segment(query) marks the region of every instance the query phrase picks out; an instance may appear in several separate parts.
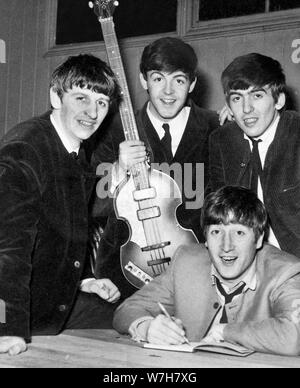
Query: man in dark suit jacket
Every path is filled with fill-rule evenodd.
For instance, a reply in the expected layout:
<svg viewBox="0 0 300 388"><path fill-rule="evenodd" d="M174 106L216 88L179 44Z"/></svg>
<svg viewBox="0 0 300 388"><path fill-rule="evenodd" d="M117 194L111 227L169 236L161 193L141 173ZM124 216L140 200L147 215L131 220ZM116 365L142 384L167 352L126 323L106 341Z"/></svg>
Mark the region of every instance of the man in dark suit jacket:
<svg viewBox="0 0 300 388"><path fill-rule="evenodd" d="M265 203L270 219L271 230L269 236L269 242L286 251L300 257L300 117L296 112L284 111L285 99L285 76L279 63L274 59L255 53L236 58L225 70L222 75L222 81L228 107L234 117L235 121L217 129L210 137L210 182L209 189L213 191L224 185L240 185L251 188L257 192L260 199ZM258 149L259 159L255 154L255 142Z"/></svg>
<svg viewBox="0 0 300 388"><path fill-rule="evenodd" d="M149 100L137 114L136 119L140 137L140 141L126 141L123 132L120 117L116 116L106 132L106 137L102 139L94 155L94 160L96 164L105 162L114 163L115 175L119 175L118 183L125 177L127 173L134 164L145 161L148 157L151 164L159 167L162 163L179 167L180 171L178 182L183 198L183 205L178 208L177 215L180 224L187 229L192 229L199 240L203 241L203 235L199 225L200 212L203 200L204 188L208 175L208 136L219 124L216 113L197 107L188 97L196 85L197 56L190 46L179 39L166 37L155 41L146 47L143 52L140 67L140 80L143 87L149 94ZM110 276L120 289L123 296L133 293L134 289L128 286L121 272L119 251L121 242L125 242L128 235L127 227L116 222L115 216L112 209L100 246L96 268L96 272L100 276ZM100 215L103 202L96 202L94 208L94 215ZM168 125L169 134L165 134L164 124ZM199 167L204 164L204 173ZM169 147L166 143L169 136Z"/></svg>
<svg viewBox="0 0 300 388"><path fill-rule="evenodd" d="M300 355L300 262L297 258L263 242L264 234L267 228L267 214L264 206L250 190L238 187L226 186L206 197L203 208L202 224L206 237L206 247L201 244L180 247L167 271L126 300L115 312L113 326L121 333L129 333L135 341L146 341L156 344L183 344L186 340L198 342L205 338L214 342L227 341L259 352L292 355ZM166 316L161 310L158 301L162 304L172 318Z"/></svg>
<svg viewBox="0 0 300 388"><path fill-rule="evenodd" d="M95 174L87 164L80 144L95 132L107 114L111 103L119 94L118 84L110 68L98 58L88 55L71 57L54 71L51 81L50 97L53 110L39 117L33 118L16 126L1 140L0 148L0 299L5 308L5 322L0 322L0 353L7 352L13 355L26 350L25 341L29 341L32 335L54 335L66 328L99 328L111 325L113 309L112 303L117 301L120 295L116 286L108 279L94 279L88 264L85 262L88 231L88 201L91 191L95 184Z"/></svg>

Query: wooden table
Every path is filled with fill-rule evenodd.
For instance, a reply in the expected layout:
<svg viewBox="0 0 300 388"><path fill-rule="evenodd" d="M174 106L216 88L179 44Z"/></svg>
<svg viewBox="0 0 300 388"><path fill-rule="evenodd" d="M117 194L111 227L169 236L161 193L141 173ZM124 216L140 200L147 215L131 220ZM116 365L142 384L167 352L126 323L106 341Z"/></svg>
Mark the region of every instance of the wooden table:
<svg viewBox="0 0 300 388"><path fill-rule="evenodd" d="M136 344L127 337L123 336L112 330L79 330L75 331L67 331L57 336L34 337L26 353L13 357L6 355L0 355L0 368L15 367L23 368L32 367L63 368L83 368L87 367L98 368L179 368L214 368L220 367L225 368L265 368L278 368L283 367L300 368L300 357L286 357L255 353L245 358L235 357L204 352L188 353L171 352L148 349L143 349L140 344Z"/></svg>

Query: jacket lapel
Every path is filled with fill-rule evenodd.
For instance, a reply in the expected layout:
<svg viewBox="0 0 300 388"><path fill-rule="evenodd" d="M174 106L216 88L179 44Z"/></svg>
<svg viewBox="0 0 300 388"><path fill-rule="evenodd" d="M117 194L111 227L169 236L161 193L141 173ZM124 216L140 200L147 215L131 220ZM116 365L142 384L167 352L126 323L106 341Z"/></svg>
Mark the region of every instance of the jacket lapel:
<svg viewBox="0 0 300 388"><path fill-rule="evenodd" d="M203 131L204 123L201 129L201 122L199 128L199 123L196 124L194 118L196 116L195 112L195 105L192 103L190 103L191 109L188 121L181 140L175 155L174 156L174 161L177 161L181 163L186 162L194 160L190 158L190 155L194 154L196 149L198 154L197 159L201 161L201 156L203 148L207 139L207 128Z"/></svg>
<svg viewBox="0 0 300 388"><path fill-rule="evenodd" d="M249 142L248 140L244 138L244 132L240 129L236 123L230 125L228 128L224 127L223 130L224 137L222 142L225 151L226 158L228 162L228 170L232 177L235 170L235 174L234 180L229 183L237 185L242 185L250 188L251 169L250 168L250 158L251 154ZM229 142L227 143L226 139L229 139Z"/></svg>
<svg viewBox="0 0 300 388"><path fill-rule="evenodd" d="M141 140L145 142L147 148L151 155L151 162L160 163L167 162L167 157L161 144L159 137L148 116L147 111L147 103L146 103L140 113L137 120L138 127Z"/></svg>

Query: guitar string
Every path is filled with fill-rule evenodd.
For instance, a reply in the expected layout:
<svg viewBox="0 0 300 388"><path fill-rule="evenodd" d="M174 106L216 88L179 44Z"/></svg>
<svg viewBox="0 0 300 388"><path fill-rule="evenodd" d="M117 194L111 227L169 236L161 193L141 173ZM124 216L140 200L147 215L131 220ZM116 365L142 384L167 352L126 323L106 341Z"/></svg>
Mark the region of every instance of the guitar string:
<svg viewBox="0 0 300 388"><path fill-rule="evenodd" d="M161 239L158 226L156 220L151 219L149 223L152 227L150 231L151 236L149 235L149 231L147 231L146 222L143 221L143 227L146 239L150 240L152 243L152 245L158 244L162 242ZM126 82L124 82L123 91L123 95L124 97L123 104L128 107L126 109L128 115L124 114L123 119L131 126L126 128L135 128L135 124L131 118L129 113L133 114L133 112L130 100L128 97L128 92ZM117 65L112 65L116 74L120 77L120 70L124 80L125 80L125 72L123 75L123 71L122 60L119 51L118 44L113 44L115 45L109 47L107 44L107 49L111 49L112 53L116 52L118 55L113 58ZM165 253L163 248L157 249L159 250L154 250L155 256L155 260L165 258ZM148 177L146 177L141 173L143 182L145 188L150 187L150 183ZM132 137L128 140L136 140L137 136L133 133L127 132L127 136ZM110 33L105 36L106 40L110 34L114 39L115 33ZM165 270L165 263L163 266L159 265L160 271ZM154 207L153 201L149 201L152 207ZM152 250L150 254L152 261L153 259ZM152 269L155 275L154 265ZM156 256L158 252L159 257ZM140 171L144 170L142 168ZM127 93L124 93L125 90ZM136 172L136 168L134 172Z"/></svg>
<svg viewBox="0 0 300 388"><path fill-rule="evenodd" d="M146 239L148 245L152 246L161 242L158 226L156 220L151 219L142 221L144 232ZM137 183L142 186L137 188L144 189L150 187L149 176L145 163L141 163L133 168L133 174L135 181L139 181ZM142 202L138 200L139 207L140 209L147 208L154 208L154 203L151 199ZM150 255L152 261L156 261L162 259L160 250L153 250L149 251ZM133 128L134 123L132 121L130 116L126 117L125 115L125 121ZM156 264L160 273L165 270L165 266L160 264ZM156 270L153 264L152 269L155 276L156 274ZM136 139L132 132L130 135L132 140ZM139 180L137 179L137 175L139 175ZM134 185L137 187L137 184Z"/></svg>
<svg viewBox="0 0 300 388"><path fill-rule="evenodd" d="M106 44L107 50L111 50L113 55L115 51L118 55L113 58L111 56L111 65L116 74L120 79L120 75L119 71L121 71L121 75L123 76L124 81L126 80L118 45L115 36L113 22L112 22L107 25L112 28L112 31L108 33L103 32L104 39ZM127 86L126 82L123 82L125 86L123 91L124 103L125 104L127 98L127 104L129 108L128 112L130 111L133 115L133 112L130 99L128 97L129 93L124 94L124 91L127 91ZM129 116L124 115L122 116L122 111L120 110L121 117L127 122L127 124L131 125L131 128L135 128L134 124ZM108 38L109 34L115 42L112 47L108 45ZM135 140L133 134L128 132L127 137L129 133L129 140ZM144 221L143 223L143 227L146 238L148 237L145 228ZM101 22L101 24L104 29L107 24ZM153 261L152 252L150 250L150 256ZM152 269L155 275L154 265L152 266ZM152 222L152 224L155 232L155 227ZM113 62L116 62L116 67ZM134 167L134 169L133 174L136 170ZM156 258L157 260L156 251L155 253ZM140 203L139 206L140 208Z"/></svg>
<svg viewBox="0 0 300 388"><path fill-rule="evenodd" d="M132 173L136 188L140 183L142 187L138 187L138 189L145 188L147 187L147 183L143 173L143 166L138 167L138 166L132 168ZM142 221L144 232L146 238L147 244L153 244L153 232L148 230L148 224ZM123 110L121 113L121 117L125 124L126 128L134 128L134 124L131 119L130 115L125 114ZM126 132L125 137L129 140L136 140L136 135L132 132ZM149 251L151 260L154 262L159 259L158 258L155 251ZM139 210L143 208L143 207L140 201L138 201ZM157 275L154 266L151 266L154 275ZM140 177L141 181L140 182L137 180L137 176L140 171ZM162 268L159 269L162 271ZM128 109L127 112L128 114Z"/></svg>
<svg viewBox="0 0 300 388"><path fill-rule="evenodd" d="M150 231L152 236L151 243L153 245L162 243L162 241L160 235L159 230L156 219L151 219L147 220L147 226L149 223L150 227ZM150 187L149 175L147 169L145 172L145 166L142 166L143 178L142 176L144 187ZM161 249L154 250L156 258L156 259L160 260L164 257L161 256L161 251L163 251L163 249L159 248ZM146 202L146 207L154 208L154 204L152 199L148 199ZM157 265L160 269L160 271L165 270L165 265L163 264ZM157 257L158 254L158 259Z"/></svg>
<svg viewBox="0 0 300 388"><path fill-rule="evenodd" d="M155 245L161 243L161 239L158 226L156 220L150 219L152 220L145 220L143 223L143 227L147 239L148 236L148 243L151 245ZM145 163L141 163L139 169L135 168L134 175L136 177L136 173L140 173L142 188L146 188L150 187L149 176ZM135 128L135 124L132 120L130 115L123 114L123 119L131 128ZM154 250L155 258L157 260L165 258L164 250L161 248L157 250ZM148 199L145 203L147 207L154 207L154 202ZM135 140L137 136L132 131L128 137L131 140ZM163 266L159 265L160 271L165 270L165 266L163 263ZM126 110L126 113L129 113L130 108ZM150 223L150 231L148 227ZM151 254L152 258L153 260L153 256ZM126 104L126 101L123 103ZM142 208L142 206L139 207Z"/></svg>

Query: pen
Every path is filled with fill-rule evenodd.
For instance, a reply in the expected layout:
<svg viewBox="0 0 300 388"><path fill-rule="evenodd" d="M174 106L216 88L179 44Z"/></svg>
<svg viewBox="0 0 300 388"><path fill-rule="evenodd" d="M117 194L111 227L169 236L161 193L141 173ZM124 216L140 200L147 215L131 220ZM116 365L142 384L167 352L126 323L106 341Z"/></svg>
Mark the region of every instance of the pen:
<svg viewBox="0 0 300 388"><path fill-rule="evenodd" d="M165 316L173 321L174 321L174 317L173 319L163 305L159 302L157 302L160 309ZM191 345L189 341L186 336L183 336L184 339L187 344Z"/></svg>

